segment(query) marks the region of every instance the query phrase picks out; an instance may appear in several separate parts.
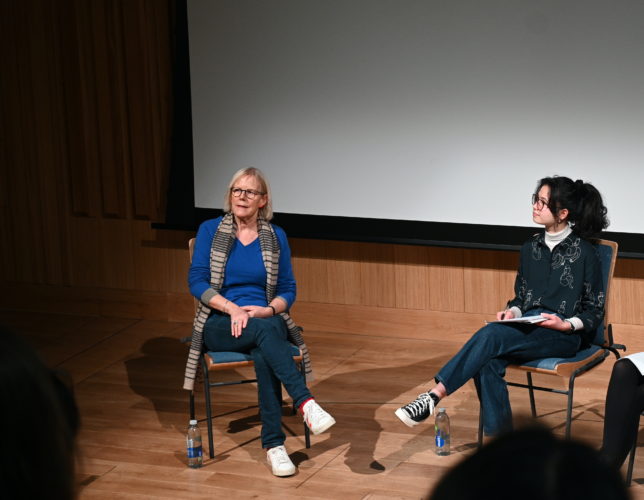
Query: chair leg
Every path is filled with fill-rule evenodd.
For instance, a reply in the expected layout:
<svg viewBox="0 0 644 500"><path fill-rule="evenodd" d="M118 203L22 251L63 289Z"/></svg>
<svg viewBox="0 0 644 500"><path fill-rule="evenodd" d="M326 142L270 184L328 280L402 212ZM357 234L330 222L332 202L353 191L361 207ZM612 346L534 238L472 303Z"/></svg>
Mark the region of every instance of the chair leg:
<svg viewBox="0 0 644 500"><path fill-rule="evenodd" d="M208 437L209 455L212 460L214 457L214 440L213 436L212 415L209 378L208 369L203 362L203 375L204 393L206 409L207 431Z"/></svg>
<svg viewBox="0 0 644 500"><path fill-rule="evenodd" d="M626 477L626 481L627 487L631 485L633 469L635 456L637 445L637 435L634 441L630 452Z"/></svg>
<svg viewBox="0 0 644 500"><path fill-rule="evenodd" d="M531 411L533 419L536 419L537 416L533 385L531 373L527 371L527 374L526 372L527 378Z"/></svg>
<svg viewBox="0 0 644 500"><path fill-rule="evenodd" d="M189 399L190 419L190 420L194 420L196 418L195 415L195 402L194 389L190 391Z"/></svg>
<svg viewBox="0 0 644 500"><path fill-rule="evenodd" d="M310 430L304 421L304 426L305 446L307 449L311 447L310 440ZM306 386L306 375L305 370L304 363L299 363L299 369L304 383ZM297 411L295 406L295 402L293 402L293 411L295 415Z"/></svg>
<svg viewBox="0 0 644 500"><path fill-rule="evenodd" d="M573 403L574 386L575 378L575 373L572 374L569 381L568 392L568 396L566 418L566 422L565 435L566 439L569 439L571 435L572 413Z"/></svg>

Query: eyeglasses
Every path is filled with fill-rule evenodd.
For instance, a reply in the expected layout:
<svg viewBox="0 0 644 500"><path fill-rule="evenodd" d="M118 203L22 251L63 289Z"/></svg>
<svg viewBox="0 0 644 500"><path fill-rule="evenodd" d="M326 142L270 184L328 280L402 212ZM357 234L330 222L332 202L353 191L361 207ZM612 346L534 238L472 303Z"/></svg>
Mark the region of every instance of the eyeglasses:
<svg viewBox="0 0 644 500"><path fill-rule="evenodd" d="M537 210L541 210L545 207L549 207L549 201L539 197L537 194L533 194L532 197L532 206L536 205Z"/></svg>
<svg viewBox="0 0 644 500"><path fill-rule="evenodd" d="M250 189L232 188L231 187L231 192L234 197L241 197L242 193L245 193L247 198L252 201L256 196L261 195L265 195L266 193Z"/></svg>

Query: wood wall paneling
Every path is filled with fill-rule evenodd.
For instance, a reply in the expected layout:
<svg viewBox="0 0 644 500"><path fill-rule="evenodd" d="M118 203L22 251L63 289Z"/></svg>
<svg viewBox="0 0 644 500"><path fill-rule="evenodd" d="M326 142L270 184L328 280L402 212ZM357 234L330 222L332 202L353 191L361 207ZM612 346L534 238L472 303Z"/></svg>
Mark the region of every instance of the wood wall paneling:
<svg viewBox="0 0 644 500"><path fill-rule="evenodd" d="M39 221L39 228L43 242L39 258L44 262L42 279L42 283L53 284L63 282L68 271L67 256L65 249L65 216L66 208L64 204L65 183L64 169L65 149L61 134L62 127L61 114L62 91L58 66L48 62L60 60L59 46L53 21L55 5L48 4L31 17L33 29L40 33L39 41L31 45L32 88L32 95L34 115L33 129L34 145L33 169L35 181L32 187L38 212L36 216ZM41 165L49 165L46 169L40 168Z"/></svg>
<svg viewBox="0 0 644 500"><path fill-rule="evenodd" d="M70 271L67 281L70 286L79 287L93 287L106 286L102 262L101 239L101 220L97 218L80 217L70 216L68 220L68 249L70 265Z"/></svg>
<svg viewBox="0 0 644 500"><path fill-rule="evenodd" d="M396 306L395 268L394 265L394 249L393 245L383 245L371 243L364 243L359 245L360 251L360 262L359 262L361 277L361 304L369 306L387 307L391 308Z"/></svg>
<svg viewBox="0 0 644 500"><path fill-rule="evenodd" d="M8 191L9 175L10 149L8 144L12 138L14 128L6 120L10 115L8 94L16 89L10 84L10 80L15 81L14 75L15 71L17 51L8 49L12 40L16 41L13 31L13 23L7 22L11 15L9 2L0 3L0 58L4 63L4 78L0 78L0 211L0 224L5 222L6 211L9 207ZM5 246L0 246L0 258L4 259ZM4 242L4 237L0 234L0 242ZM0 259L0 265L4 261Z"/></svg>
<svg viewBox="0 0 644 500"><path fill-rule="evenodd" d="M13 152L9 180L11 187L9 195L10 213L9 225L2 231L8 231L14 246L9 265L15 269L14 277L40 283L46 280L46 263L44 257L45 240L41 217L41 205L38 156L37 149L44 138L39 138L41 110L36 107L38 92L42 90L40 83L34 81L42 78L48 68L36 65L42 60L39 52L46 41L46 32L38 32L38 23L39 15L31 16L22 10L19 5L12 3L9 7L10 23L9 30L10 36L15 36L17 41L11 40L8 47L16 51L7 58L7 71L2 71L3 78L8 84L8 93L1 98L7 100L8 115L4 117L6 121L6 129L12 131L6 146ZM35 33L34 38L25 38L24 33ZM25 82L34 82L25 86ZM29 247L19 247L25 244Z"/></svg>
<svg viewBox="0 0 644 500"><path fill-rule="evenodd" d="M435 311L458 312L465 312L463 249L458 249L435 247L429 247L428 251L429 259L428 280L429 284L429 301L426 305L426 309Z"/></svg>
<svg viewBox="0 0 644 500"><path fill-rule="evenodd" d="M328 241L318 241L316 246L321 249L326 266L326 276L318 276L317 279L326 279L326 289L328 293L326 302L341 304L361 304L361 274L362 270L357 264L360 259L360 247L358 243L354 242Z"/></svg>
<svg viewBox="0 0 644 500"><path fill-rule="evenodd" d="M93 76L96 88L96 128L98 132L100 183L102 198L102 215L109 217L126 218L128 214L127 193L127 185L129 165L125 153L129 148L128 135L120 129L128 124L123 115L123 90L122 73L119 69L120 59L118 49L120 45L116 20L118 3L107 0L89 1L90 23L93 35L94 48L93 59L95 72Z"/></svg>
<svg viewBox="0 0 644 500"><path fill-rule="evenodd" d="M147 210L145 215L147 219L157 220L161 215L162 201L161 193L165 192L169 175L167 160L170 156L171 120L172 116L170 102L172 95L171 83L172 79L172 45L173 33L169 21L173 14L172 10L175 4L168 2L160 2L153 0L148 0L144 3L153 20L149 25L152 32L151 36L146 37L147 59L149 67L151 104L149 109L150 115L152 145L149 156L154 158L154 168L147 168L148 174L147 184L151 186ZM147 166L151 163L147 161L143 164Z"/></svg>
<svg viewBox="0 0 644 500"><path fill-rule="evenodd" d="M165 271L167 261L168 261L167 249L151 247L145 244L145 242L154 240L154 234L156 231L152 229L148 221L134 220L130 226L132 232L131 237L134 243L132 250L134 258L135 288L140 288L153 291L164 292L169 288L168 275Z"/></svg>
<svg viewBox="0 0 644 500"><path fill-rule="evenodd" d="M394 278L393 283L395 294L395 308L418 309L426 309L429 302L430 288L431 284L429 278L429 247L409 246L396 245L393 249L394 259Z"/></svg>
<svg viewBox="0 0 644 500"><path fill-rule="evenodd" d="M15 224L12 208L16 202L15 197L15 189L16 177L21 167L19 162L21 158L22 143L19 123L20 117L18 112L19 104L16 94L19 90L18 60L24 54L17 45L18 41L17 33L19 21L14 3L10 2L0 2L0 59L2 66L2 76L0 80L0 220L1 227L0 236L0 279L8 282L15 281L19 275L16 268L18 264L15 257L16 245L14 239Z"/></svg>
<svg viewBox="0 0 644 500"><path fill-rule="evenodd" d="M289 244L291 247L293 271L298 283L297 294L299 300L318 302L329 302L330 299L328 281L324 278L327 276L327 263L325 257L325 250L326 246L320 241L315 240L293 239ZM315 277L312 279L303 279L304 276L311 277Z"/></svg>
<svg viewBox="0 0 644 500"><path fill-rule="evenodd" d="M466 249L464 253L464 282L465 312L493 314L505 307L507 300L513 297L513 284L518 266L518 253L510 252Z"/></svg>
<svg viewBox="0 0 644 500"><path fill-rule="evenodd" d="M95 60L98 54L95 47L98 43L93 36L92 9L93 2L85 2L81 0L76 0L73 5L76 14L76 27L77 35L76 46L79 66L77 70L80 92L75 101L67 103L73 111L77 111L82 117L82 125L77 137L72 137L73 143L72 147L82 148L84 154L82 164L71 166L76 168L70 177L72 182L73 208L75 215L99 216L103 210L102 194L104 190L100 185L102 179L101 172L101 165L104 161L101 156L97 102L98 88L96 82Z"/></svg>
<svg viewBox="0 0 644 500"><path fill-rule="evenodd" d="M297 322L303 326L306 331L326 331L338 333L371 335L376 336L423 339L427 337L429 331L441 331L446 338L452 338L456 335L462 336L464 341L490 317L486 315L379 307L359 305L332 305L307 302L296 304L293 310L293 316Z"/></svg>
<svg viewBox="0 0 644 500"><path fill-rule="evenodd" d="M146 59L145 40L151 33L146 23L140 21L145 16L144 1L134 1L123 5L123 18L125 45L127 49L124 55L126 73L128 104L130 111L130 124L132 132L132 142L131 155L133 167L132 172L132 181L136 194L133 205L134 212L137 217L149 216L153 203L151 193L156 186L154 170L156 157L153 153L152 133L154 129L150 115L152 108L152 103L150 93L150 82L149 65ZM148 171L147 165L151 167Z"/></svg>
<svg viewBox="0 0 644 500"><path fill-rule="evenodd" d="M187 278L189 265L188 250L188 240L195 236L194 232L182 231L156 231L155 236L155 245L167 249L167 262L163 264L167 273L168 292L179 294L188 294L188 289Z"/></svg>
<svg viewBox="0 0 644 500"><path fill-rule="evenodd" d="M1 216L0 278L15 292L8 302L38 309L40 292L44 303L81 311L90 301L97 313L149 317L159 314L179 318L192 310L186 284L187 260L186 240L193 233L152 230L147 223L161 214L169 161L173 2L149 0L28 0L0 2L1 74L0 85L0 171L3 177L0 187ZM519 253L513 252L319 240L291 239L293 264L298 284L298 305L310 324L332 331L347 323L363 329L389 331L395 319L413 331L412 323L430 320L441 329L461 315L465 322L494 314L511 296ZM618 259L610 311L613 322L627 325L644 325L644 260Z"/></svg>
<svg viewBox="0 0 644 500"><path fill-rule="evenodd" d="M644 275L644 260L626 259L618 259L616 265L614 276L613 287L609 307L609 312L612 321L628 324L636 324L640 325L644 324Z"/></svg>
<svg viewBox="0 0 644 500"><path fill-rule="evenodd" d="M99 259L101 269L101 278L107 288L115 288L131 290L137 288L136 279L135 254L139 254L142 248L138 247L138 242L132 236L132 220L123 221L116 219L104 218L100 220L99 231L100 240Z"/></svg>

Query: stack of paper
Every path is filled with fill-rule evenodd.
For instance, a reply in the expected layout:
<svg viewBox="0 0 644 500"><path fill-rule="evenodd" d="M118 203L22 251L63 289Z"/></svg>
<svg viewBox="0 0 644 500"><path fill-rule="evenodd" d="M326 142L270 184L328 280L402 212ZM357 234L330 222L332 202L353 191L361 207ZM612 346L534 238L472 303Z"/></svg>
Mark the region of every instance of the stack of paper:
<svg viewBox="0 0 644 500"><path fill-rule="evenodd" d="M524 316L526 317L508 319L493 321L485 322L488 323L525 323L532 324L542 322L548 319L540 315L536 315L534 316Z"/></svg>

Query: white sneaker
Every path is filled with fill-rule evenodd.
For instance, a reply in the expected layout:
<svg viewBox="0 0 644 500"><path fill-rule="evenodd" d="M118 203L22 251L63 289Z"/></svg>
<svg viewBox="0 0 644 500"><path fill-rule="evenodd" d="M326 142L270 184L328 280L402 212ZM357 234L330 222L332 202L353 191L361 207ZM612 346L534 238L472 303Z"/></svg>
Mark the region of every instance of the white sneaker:
<svg viewBox="0 0 644 500"><path fill-rule="evenodd" d="M294 475L296 471L296 467L292 462L284 446L273 447L267 451L267 460L271 467L273 475L281 477Z"/></svg>
<svg viewBox="0 0 644 500"><path fill-rule="evenodd" d="M319 406L314 399L310 399L302 408L304 420L309 429L316 435L321 433L327 430L336 423L333 417Z"/></svg>

